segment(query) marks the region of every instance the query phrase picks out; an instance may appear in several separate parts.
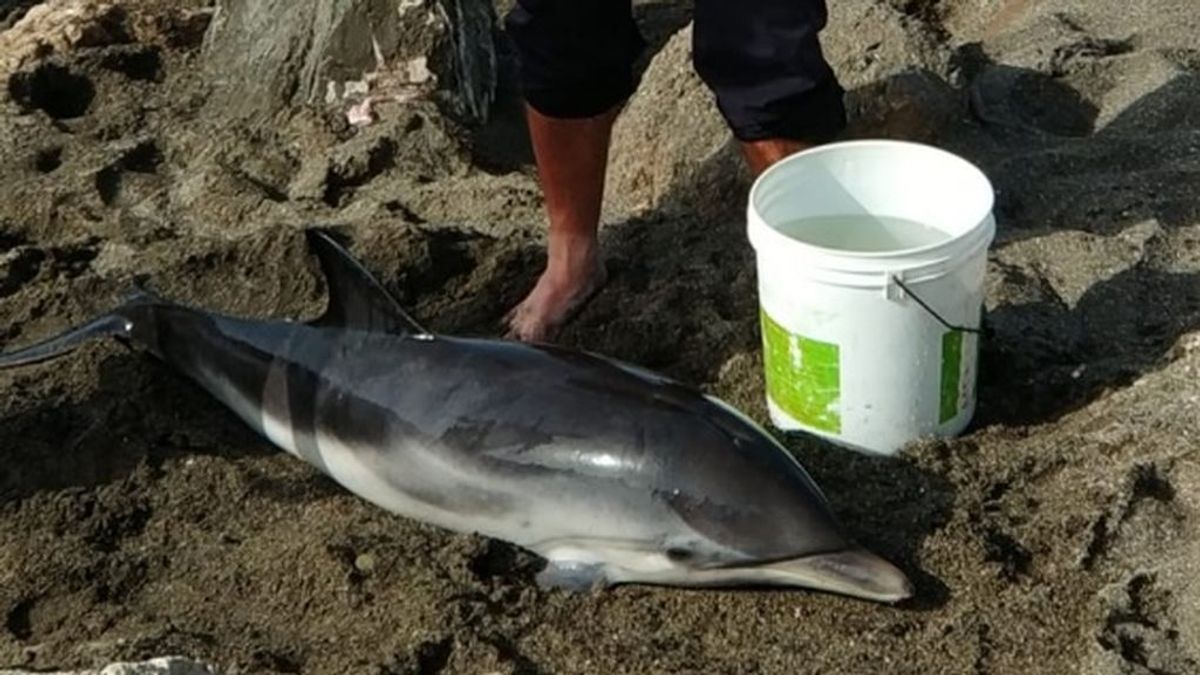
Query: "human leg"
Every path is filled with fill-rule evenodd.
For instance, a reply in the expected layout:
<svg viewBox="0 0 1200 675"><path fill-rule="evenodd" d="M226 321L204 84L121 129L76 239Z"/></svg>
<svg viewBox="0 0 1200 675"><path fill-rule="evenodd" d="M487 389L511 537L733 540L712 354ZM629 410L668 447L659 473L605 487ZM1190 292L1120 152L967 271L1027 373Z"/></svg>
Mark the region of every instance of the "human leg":
<svg viewBox="0 0 1200 675"><path fill-rule="evenodd" d="M823 54L817 35L827 23L825 0L744 0L735 4L722 0L696 0L693 39L694 64L699 75L715 95L719 109L739 142L748 166L756 176L773 163L793 153L834 138L845 126L844 92Z"/></svg>
<svg viewBox="0 0 1200 675"><path fill-rule="evenodd" d="M548 117L529 106L527 116L549 223L546 266L534 288L507 316L509 337L525 341L541 341L550 339L556 330L606 282L606 275L598 241L598 227L603 191L609 136L617 109L590 118L562 119Z"/></svg>
<svg viewBox="0 0 1200 675"><path fill-rule="evenodd" d="M507 315L510 337L527 341L547 340L606 280L597 237L611 129L622 103L635 88L631 64L644 45L633 21L629 0L521 0L505 20L519 53L529 129L549 223L546 267L531 293Z"/></svg>

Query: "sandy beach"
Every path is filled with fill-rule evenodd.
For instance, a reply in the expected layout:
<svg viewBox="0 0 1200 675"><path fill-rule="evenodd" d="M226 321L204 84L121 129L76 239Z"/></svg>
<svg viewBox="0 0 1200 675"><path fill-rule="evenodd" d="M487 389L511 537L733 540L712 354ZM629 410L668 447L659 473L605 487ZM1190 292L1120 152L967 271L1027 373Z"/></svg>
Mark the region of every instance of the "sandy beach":
<svg viewBox="0 0 1200 675"><path fill-rule="evenodd" d="M849 453L797 433L781 437L826 492L850 533L909 573L918 593L895 607L805 591L702 591L630 586L585 595L538 589L538 559L500 542L453 534L382 512L261 439L195 385L145 355L102 341L52 362L0 374L0 670L75 670L171 654L206 663L223 673L787 673L1185 675L1200 672L1200 55L1200 12L1192 0L831 0L824 46L848 93L852 137L902 138L943 146L980 166L996 186L997 237L989 255L985 305L993 333L982 344L976 421L959 439L917 442L890 459ZM203 42L214 12L204 0L0 2L0 346L7 352L76 325L115 305L137 280L180 302L248 316L306 318L320 312L326 295L301 229L330 224L421 322L445 334L500 336L502 315L528 291L540 271L545 218L502 32L497 32L498 86L487 124L467 125L425 98L379 105L375 122L355 128L335 106L299 106L270 125L232 122L213 108ZM689 67L690 2L637 2L648 43L641 84L615 129L603 234L612 279L558 338L565 344L619 357L701 387L765 422L754 256L744 231L747 177L708 93Z"/></svg>

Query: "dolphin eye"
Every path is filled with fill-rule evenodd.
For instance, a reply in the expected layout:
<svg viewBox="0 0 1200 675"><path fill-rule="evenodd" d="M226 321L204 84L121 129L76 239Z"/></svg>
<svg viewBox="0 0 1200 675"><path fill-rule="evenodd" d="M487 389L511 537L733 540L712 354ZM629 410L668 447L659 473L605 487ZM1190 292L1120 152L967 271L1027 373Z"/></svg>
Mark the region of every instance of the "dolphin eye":
<svg viewBox="0 0 1200 675"><path fill-rule="evenodd" d="M681 562L689 560L694 556L694 552L686 548L676 547L672 547L667 549L665 554L670 561Z"/></svg>

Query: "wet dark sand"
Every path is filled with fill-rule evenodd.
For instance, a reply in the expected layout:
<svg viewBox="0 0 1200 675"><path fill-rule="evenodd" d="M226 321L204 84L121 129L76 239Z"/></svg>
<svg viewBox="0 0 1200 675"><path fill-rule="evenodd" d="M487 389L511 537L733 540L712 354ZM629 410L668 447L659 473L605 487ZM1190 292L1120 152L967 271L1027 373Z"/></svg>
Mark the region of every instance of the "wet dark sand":
<svg viewBox="0 0 1200 675"><path fill-rule="evenodd" d="M938 127L940 142L979 163L997 183L999 234L988 272L988 308L995 334L983 347L977 423L959 440L916 444L894 460L853 455L798 436L786 440L832 499L848 530L912 574L918 596L896 608L804 591L692 591L632 586L584 596L542 591L531 581L538 561L498 542L452 534L382 513L254 435L193 385L150 359L114 344L94 344L58 361L0 375L0 668L79 668L173 653L211 662L228 672L511 673L1191 673L1200 668L1197 418L1200 411L1200 159L1200 58L1160 23L1182 4L1155 0L1154 10L1117 20L1113 3L1074 3L1055 14L1035 3L991 3L988 12L945 3L907 3L911 21L955 54L963 114ZM510 93L488 130L458 135L431 104L398 110L355 136L331 115L303 111L279 128L245 129L208 120L189 22L165 20L145 41L95 45L22 65L0 113L0 344L11 349L80 322L117 302L137 276L177 300L255 316L312 316L325 293L299 230L310 222L332 223L419 319L438 331L498 336L500 316L529 288L539 270L540 203ZM621 357L703 386L764 421L752 252L742 230L741 207L682 209L702 186L683 182L650 208L606 224L613 280L566 331L561 341ZM650 5L641 9L661 42L688 17L687 7ZM131 4L167 19L188 2ZM382 142L394 155L383 169L365 160Z"/></svg>

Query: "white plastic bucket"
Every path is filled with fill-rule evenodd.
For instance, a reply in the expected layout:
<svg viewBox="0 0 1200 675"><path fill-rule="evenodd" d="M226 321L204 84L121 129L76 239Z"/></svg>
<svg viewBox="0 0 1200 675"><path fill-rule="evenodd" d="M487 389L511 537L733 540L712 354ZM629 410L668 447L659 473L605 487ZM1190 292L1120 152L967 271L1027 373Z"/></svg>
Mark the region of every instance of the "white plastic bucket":
<svg viewBox="0 0 1200 675"><path fill-rule="evenodd" d="M926 145L897 141L871 140L834 143L792 155L769 168L755 181L749 196L748 235L756 254L767 401L773 425L787 431L805 431L859 451L892 454L919 437L958 435L974 416L977 361L987 252L995 233L993 186L978 168L954 154ZM843 216L850 223L873 218L901 218L933 228L940 241L894 250L877 241L858 248L813 243L828 234L829 227L805 230L807 219Z"/></svg>

